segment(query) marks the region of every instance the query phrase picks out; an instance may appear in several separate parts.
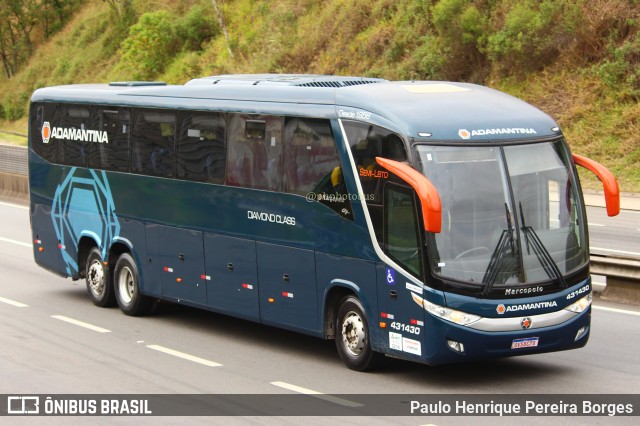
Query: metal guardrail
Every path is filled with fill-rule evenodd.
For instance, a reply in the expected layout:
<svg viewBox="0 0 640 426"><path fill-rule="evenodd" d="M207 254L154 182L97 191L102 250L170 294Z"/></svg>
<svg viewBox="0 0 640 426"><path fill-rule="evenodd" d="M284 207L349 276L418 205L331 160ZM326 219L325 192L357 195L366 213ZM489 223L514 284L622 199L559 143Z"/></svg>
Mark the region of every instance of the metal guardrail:
<svg viewBox="0 0 640 426"><path fill-rule="evenodd" d="M28 173L27 148L19 146L0 144L0 173L6 173L26 176Z"/></svg>
<svg viewBox="0 0 640 426"><path fill-rule="evenodd" d="M594 253L590 253L590 269L592 274L606 276L607 281L605 289L602 294L602 298L612 300L623 302L640 304L640 258L625 257L617 255L613 256Z"/></svg>
<svg viewBox="0 0 640 426"><path fill-rule="evenodd" d="M640 259L637 258L614 256L590 253L591 267L591 273L597 275L603 275L609 278L625 279L637 281L640 281Z"/></svg>
<svg viewBox="0 0 640 426"><path fill-rule="evenodd" d="M607 285L601 297L607 299L630 303L640 303L640 258L632 258L591 253L591 274L607 276ZM27 197L28 187L25 183L28 173L27 148L18 146L0 144L0 180L5 181L15 180L17 174L19 178L18 183L6 182L0 182L0 188L7 190L6 186L19 186L15 188L8 188L9 192L23 197Z"/></svg>

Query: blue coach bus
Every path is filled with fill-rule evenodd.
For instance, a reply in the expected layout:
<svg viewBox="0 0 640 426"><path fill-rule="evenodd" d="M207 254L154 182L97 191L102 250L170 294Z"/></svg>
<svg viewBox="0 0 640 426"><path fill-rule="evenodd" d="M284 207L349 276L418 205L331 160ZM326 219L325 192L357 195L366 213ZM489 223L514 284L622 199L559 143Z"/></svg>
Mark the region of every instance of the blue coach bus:
<svg viewBox="0 0 640 426"><path fill-rule="evenodd" d="M603 181L609 216L619 212L618 182L602 165L581 156L572 155L558 125L539 109L498 91L471 84L416 81L394 82L376 78L270 74L216 76L192 80L184 85L143 82L59 86L36 90L31 99L29 130L30 211L36 264L59 275L85 280L89 296L97 306L118 305L126 315L149 315L159 300L189 305L336 341L338 354L350 369L371 370L383 355L434 364L565 350L585 346L589 336L592 291L585 210L575 164L588 168Z"/></svg>

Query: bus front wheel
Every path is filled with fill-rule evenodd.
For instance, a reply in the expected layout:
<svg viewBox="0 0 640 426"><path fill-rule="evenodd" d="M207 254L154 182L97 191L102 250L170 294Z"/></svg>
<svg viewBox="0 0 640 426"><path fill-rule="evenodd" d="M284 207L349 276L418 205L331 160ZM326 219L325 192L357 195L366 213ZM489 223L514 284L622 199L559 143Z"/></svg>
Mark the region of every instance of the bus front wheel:
<svg viewBox="0 0 640 426"><path fill-rule="evenodd" d="M115 306L115 297L113 287L109 278L108 267L104 263L101 252L97 247L93 247L89 253L87 259L85 269L86 285L88 293L92 301L96 306L103 307Z"/></svg>
<svg viewBox="0 0 640 426"><path fill-rule="evenodd" d="M152 312L155 306L155 300L141 294L139 286L139 276L138 269L134 260L130 254L125 252L121 254L116 263L114 270L114 287L117 302L122 312L131 316L139 316L149 314Z"/></svg>
<svg viewBox="0 0 640 426"><path fill-rule="evenodd" d="M339 355L348 368L358 371L366 371L374 369L379 363L381 358L381 354L376 353L371 349L369 329L363 306L359 300L353 296L347 296L342 301L338 310L336 323L337 331L335 339L336 345Z"/></svg>

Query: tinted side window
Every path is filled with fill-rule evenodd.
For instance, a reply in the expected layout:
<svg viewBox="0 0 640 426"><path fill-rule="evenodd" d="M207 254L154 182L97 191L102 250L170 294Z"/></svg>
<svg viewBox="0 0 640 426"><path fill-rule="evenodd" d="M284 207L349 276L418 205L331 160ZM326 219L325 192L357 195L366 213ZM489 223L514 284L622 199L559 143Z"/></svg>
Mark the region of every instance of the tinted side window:
<svg viewBox="0 0 640 426"><path fill-rule="evenodd" d="M407 156L403 140L396 134L386 129L364 123L344 121L344 125L363 189L369 201L371 196L376 204L382 203L382 195L380 185L381 173L385 171L376 162L375 157L382 157L401 162L407 161Z"/></svg>
<svg viewBox="0 0 640 426"><path fill-rule="evenodd" d="M94 107L93 112L96 127L99 131L106 132L108 139L108 143L93 143L91 147L91 153L90 164L92 168L127 172L129 169L129 146L130 122L130 113L129 109L105 107Z"/></svg>
<svg viewBox="0 0 640 426"><path fill-rule="evenodd" d="M174 113L157 110L139 110L134 113L134 122L132 134L131 172L163 177L171 177L173 173L173 162L174 156L176 119Z"/></svg>
<svg viewBox="0 0 640 426"><path fill-rule="evenodd" d="M422 260L419 228L418 223L417 209L413 190L389 183L385 188L385 250L390 257L398 262L416 276L420 277L422 266Z"/></svg>
<svg viewBox="0 0 640 426"><path fill-rule="evenodd" d="M247 115L235 114L230 117L229 134L229 146L228 151L226 184L234 186L240 186L259 189L280 190L281 186L281 166L283 143L282 139L283 125L283 118L277 116Z"/></svg>
<svg viewBox="0 0 640 426"><path fill-rule="evenodd" d="M86 106L62 104L58 106L58 113L55 122L55 126L61 128L63 132L57 132L58 136L55 142L59 144L59 162L68 165L86 167L89 165L89 152L91 147L93 134L87 133L87 130L91 130L90 123L90 108Z"/></svg>
<svg viewBox="0 0 640 426"><path fill-rule="evenodd" d="M382 157L401 162L407 161L407 155L403 140L395 133L383 128L365 123L350 121L343 121L344 127L366 200L372 222L378 241L382 243L382 232L383 228L382 215L382 191L390 173L376 163L375 157Z"/></svg>
<svg viewBox="0 0 640 426"><path fill-rule="evenodd" d="M341 166L329 120L306 118L287 118L285 128L285 142L283 172L284 191L305 196L313 194L311 198L328 206L347 217L351 218L351 205L343 179Z"/></svg>
<svg viewBox="0 0 640 426"><path fill-rule="evenodd" d="M226 154L225 131L226 127L224 115L215 113L185 113L181 115L178 143L177 170L177 178L223 184L225 173L225 160Z"/></svg>
<svg viewBox="0 0 640 426"><path fill-rule="evenodd" d="M39 155L51 163L56 163L58 159L57 151L58 145L53 141L51 133L52 130L51 123L55 107L53 104L34 104L31 106L30 119L30 141L32 149ZM46 121L48 124L45 130L43 130Z"/></svg>
<svg viewBox="0 0 640 426"><path fill-rule="evenodd" d="M317 188L322 182L324 178L329 177L334 168L340 165L329 121L325 120L302 118L288 118L285 127L284 176L284 191L304 196Z"/></svg>

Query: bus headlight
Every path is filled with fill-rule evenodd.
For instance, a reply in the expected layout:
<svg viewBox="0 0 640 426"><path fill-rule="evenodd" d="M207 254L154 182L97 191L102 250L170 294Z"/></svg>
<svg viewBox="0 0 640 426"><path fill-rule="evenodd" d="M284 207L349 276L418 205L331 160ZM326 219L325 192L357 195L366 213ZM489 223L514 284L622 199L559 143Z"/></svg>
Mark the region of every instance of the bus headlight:
<svg viewBox="0 0 640 426"><path fill-rule="evenodd" d="M473 323L481 319L483 317L448 308L432 303L412 292L411 294L414 302L423 307L428 312L435 316L454 323L465 326Z"/></svg>
<svg viewBox="0 0 640 426"><path fill-rule="evenodd" d="M423 300L423 305L426 311L436 316L459 325L465 326L473 323L481 319L479 316L448 308L437 305L426 300Z"/></svg>
<svg viewBox="0 0 640 426"><path fill-rule="evenodd" d="M589 293L588 295L582 298L570 305L564 309L575 313L580 313L587 309L591 304L592 302L592 293Z"/></svg>

